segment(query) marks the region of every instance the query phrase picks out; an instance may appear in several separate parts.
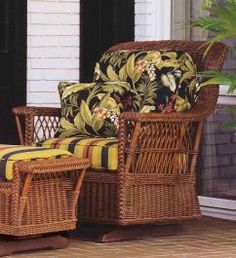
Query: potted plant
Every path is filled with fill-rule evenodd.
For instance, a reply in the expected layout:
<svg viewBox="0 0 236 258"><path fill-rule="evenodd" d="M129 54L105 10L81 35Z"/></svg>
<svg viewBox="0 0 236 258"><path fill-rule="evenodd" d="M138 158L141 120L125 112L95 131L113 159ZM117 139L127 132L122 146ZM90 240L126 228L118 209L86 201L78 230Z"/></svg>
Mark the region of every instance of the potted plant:
<svg viewBox="0 0 236 258"><path fill-rule="evenodd" d="M191 20L191 26L199 27L208 32L209 32L211 37L208 40L206 44L208 45L206 51L207 52L215 42L225 40L229 40L236 39L236 0L226 0L223 2L220 0L205 0L201 8L211 15L201 16L195 19ZM228 94L233 94L236 90L236 74L232 74L221 72L209 71L205 71L199 75L202 76L207 80L202 84L204 86L210 84L222 84L228 86ZM229 121L230 125L236 130L236 121ZM236 57L236 51L232 46L232 52Z"/></svg>

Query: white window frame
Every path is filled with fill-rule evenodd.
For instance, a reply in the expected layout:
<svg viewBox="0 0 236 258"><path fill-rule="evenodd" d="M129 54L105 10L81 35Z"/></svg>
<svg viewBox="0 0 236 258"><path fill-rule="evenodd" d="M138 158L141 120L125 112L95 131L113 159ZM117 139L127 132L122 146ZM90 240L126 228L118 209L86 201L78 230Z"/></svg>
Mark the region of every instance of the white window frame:
<svg viewBox="0 0 236 258"><path fill-rule="evenodd" d="M232 105L236 105L236 92L231 95L227 95L228 87L227 85L220 85L220 88L219 95L217 103L219 104Z"/></svg>
<svg viewBox="0 0 236 258"><path fill-rule="evenodd" d="M135 41L152 40L166 40L170 39L171 35L171 0L135 0ZM142 6L143 10L140 10L140 6Z"/></svg>
<svg viewBox="0 0 236 258"><path fill-rule="evenodd" d="M202 214L206 215L225 219L236 220L236 201L232 200L202 196L198 196L201 208ZM171 4L172 10L171 33L171 38L178 39L190 39L190 32L187 27L183 27L182 31L179 30L179 25L175 23L190 19L190 0L172 0ZM218 99L218 104L236 105L236 93L235 96L227 96L228 86L224 85L220 85L220 95Z"/></svg>
<svg viewBox="0 0 236 258"><path fill-rule="evenodd" d="M152 0L153 10L155 15L153 15L153 20L154 28L153 35L153 39L158 40L167 40L171 39L171 0L164 0L166 1L160 0Z"/></svg>
<svg viewBox="0 0 236 258"><path fill-rule="evenodd" d="M207 197L203 196L199 196L199 200L201 207L201 211L203 215L213 217L221 218L223 219L236 220L236 210L235 205L236 201L234 200L223 199L217 198Z"/></svg>

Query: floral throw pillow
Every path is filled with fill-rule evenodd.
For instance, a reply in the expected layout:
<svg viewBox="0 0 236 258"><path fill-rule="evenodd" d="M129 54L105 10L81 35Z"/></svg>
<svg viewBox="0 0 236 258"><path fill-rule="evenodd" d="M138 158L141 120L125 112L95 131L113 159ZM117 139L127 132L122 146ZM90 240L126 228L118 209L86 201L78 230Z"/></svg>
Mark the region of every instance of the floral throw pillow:
<svg viewBox="0 0 236 258"><path fill-rule="evenodd" d="M196 97L196 67L190 55L185 52L180 50L176 51L172 50L164 51L126 50L119 50L121 51L110 52L106 52L95 66L94 80L98 82L113 81L126 81L131 85L131 89L135 94L136 96L132 104L131 111L148 112L152 111L157 112L178 112L188 110L194 104Z"/></svg>
<svg viewBox="0 0 236 258"><path fill-rule="evenodd" d="M119 125L119 121L118 119L119 115L124 109L124 108L131 96L129 92L130 86L127 82L115 82L93 83L72 83L63 81L59 83L58 88L61 104L61 118L59 122L59 129L55 136L58 137L66 137L78 135L100 136L109 137L116 136Z"/></svg>

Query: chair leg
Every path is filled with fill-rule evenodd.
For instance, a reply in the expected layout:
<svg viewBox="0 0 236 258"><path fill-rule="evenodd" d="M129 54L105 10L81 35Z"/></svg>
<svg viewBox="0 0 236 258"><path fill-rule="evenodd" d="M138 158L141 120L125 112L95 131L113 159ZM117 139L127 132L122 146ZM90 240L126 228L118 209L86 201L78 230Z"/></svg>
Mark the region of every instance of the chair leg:
<svg viewBox="0 0 236 258"><path fill-rule="evenodd" d="M55 235L51 236L44 236L35 238L31 238L14 240L0 240L0 256L5 256L10 255L14 253L20 252L37 250L44 249L57 249L64 248L68 246L68 239L60 235Z"/></svg>

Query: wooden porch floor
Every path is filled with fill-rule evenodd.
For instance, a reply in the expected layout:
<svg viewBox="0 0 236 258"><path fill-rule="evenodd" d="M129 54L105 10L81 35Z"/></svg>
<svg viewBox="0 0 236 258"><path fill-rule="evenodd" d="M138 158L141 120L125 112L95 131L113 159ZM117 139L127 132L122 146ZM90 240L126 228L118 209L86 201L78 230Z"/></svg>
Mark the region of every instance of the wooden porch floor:
<svg viewBox="0 0 236 258"><path fill-rule="evenodd" d="M97 243L72 239L68 248L57 250L36 251L28 253L15 254L7 257L10 258L41 258L43 257L48 258L52 257L63 258L113 258L173 258L199 258L203 257L210 258L236 258L236 221L229 221L218 219L205 217L201 220L185 224L184 230L181 234L173 236L157 237L148 237L141 239L110 243Z"/></svg>

